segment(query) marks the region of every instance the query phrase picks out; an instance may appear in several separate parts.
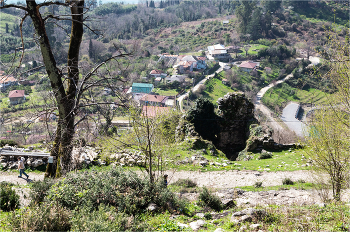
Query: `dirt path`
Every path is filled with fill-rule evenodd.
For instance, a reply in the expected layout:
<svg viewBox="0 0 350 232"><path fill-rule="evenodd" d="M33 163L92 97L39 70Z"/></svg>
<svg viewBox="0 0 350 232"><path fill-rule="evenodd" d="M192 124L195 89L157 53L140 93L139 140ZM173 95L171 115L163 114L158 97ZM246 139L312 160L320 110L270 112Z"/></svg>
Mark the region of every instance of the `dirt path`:
<svg viewBox="0 0 350 232"><path fill-rule="evenodd" d="M18 172L15 172L11 171L9 172L0 172L0 182L6 181L17 185L25 185L33 181L43 180L44 178L44 173L40 174L39 174L32 172L28 172L27 174L29 175L29 179L23 178L18 178Z"/></svg>
<svg viewBox="0 0 350 232"><path fill-rule="evenodd" d="M262 172L246 170L241 171L235 170L231 170L227 171L214 171L210 172L188 171L180 171L172 173L169 172L169 183L175 182L179 179L190 179L196 182L198 186L203 187L203 186L215 188L219 189L226 188L232 188L246 186L251 186L258 181L262 181L264 186L269 186L282 185L282 180L285 178L290 178L294 181L301 180L301 179L307 182L310 182L311 173L308 171L302 170L290 172L285 171L277 172ZM28 173L29 177L29 181L25 178L17 178L18 174L15 172L2 172L0 175L0 182L5 181L20 185L25 185L32 181L43 180L44 178L44 173L40 174L32 173Z"/></svg>

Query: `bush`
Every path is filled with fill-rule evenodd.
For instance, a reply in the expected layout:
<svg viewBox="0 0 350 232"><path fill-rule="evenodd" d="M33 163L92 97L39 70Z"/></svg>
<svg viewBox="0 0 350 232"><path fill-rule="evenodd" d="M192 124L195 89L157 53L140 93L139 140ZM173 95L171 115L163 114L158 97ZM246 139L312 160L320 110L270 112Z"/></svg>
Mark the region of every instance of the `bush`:
<svg viewBox="0 0 350 232"><path fill-rule="evenodd" d="M193 181L189 179L180 179L175 182L171 184L173 185L180 186L188 188L192 188L197 186L197 184Z"/></svg>
<svg viewBox="0 0 350 232"><path fill-rule="evenodd" d="M261 188L262 186L262 182L260 181L258 181L254 183L254 187L257 188Z"/></svg>
<svg viewBox="0 0 350 232"><path fill-rule="evenodd" d="M272 158L272 154L267 152L263 152L265 153L261 153L259 157L259 159L267 159Z"/></svg>
<svg viewBox="0 0 350 232"><path fill-rule="evenodd" d="M101 204L96 211L91 212L90 207L79 208L79 210L74 211L72 216L71 223L71 230L74 231L125 231L128 229L137 230L135 231L143 230L145 225L141 224L131 216L131 217L123 213L117 211L116 208L102 204Z"/></svg>
<svg viewBox="0 0 350 232"><path fill-rule="evenodd" d="M73 209L81 205L90 204L92 209L97 209L100 204L103 204L116 207L118 211L133 215L144 212L147 207L151 202L156 204L161 210L167 210L171 204L173 209L184 212L188 212L185 208L185 202L178 200L174 194L164 187L163 180L153 184L150 183L147 177L143 179L133 172L127 172L121 168L112 168L106 171L98 172L93 170L74 174L70 174L65 178L52 186L48 193L47 200L57 202L64 207L69 209Z"/></svg>
<svg viewBox="0 0 350 232"><path fill-rule="evenodd" d="M286 178L282 180L283 185L294 185L294 183L290 178Z"/></svg>
<svg viewBox="0 0 350 232"><path fill-rule="evenodd" d="M5 182L0 182L0 209L4 211L11 211L19 207L19 196L12 188L13 184L12 184Z"/></svg>
<svg viewBox="0 0 350 232"><path fill-rule="evenodd" d="M11 222L10 226L12 230L17 231L69 231L71 226L70 221L70 211L62 207L45 203L31 208L26 208L16 211L9 215L7 220Z"/></svg>
<svg viewBox="0 0 350 232"><path fill-rule="evenodd" d="M2 147L6 145L7 144L10 146L18 146L18 143L16 141L10 140L0 140L0 146Z"/></svg>
<svg viewBox="0 0 350 232"><path fill-rule="evenodd" d="M223 205L219 197L216 196L210 193L208 189L204 187L202 191L199 196L199 200L200 200L199 204L203 206L207 206L215 210L216 211L220 211L223 209Z"/></svg>
<svg viewBox="0 0 350 232"><path fill-rule="evenodd" d="M30 195L32 202L32 204L37 204L43 202L45 197L46 197L47 193L52 186L56 181L52 179L48 178L47 178L42 181L36 181L32 183L31 187L31 191Z"/></svg>

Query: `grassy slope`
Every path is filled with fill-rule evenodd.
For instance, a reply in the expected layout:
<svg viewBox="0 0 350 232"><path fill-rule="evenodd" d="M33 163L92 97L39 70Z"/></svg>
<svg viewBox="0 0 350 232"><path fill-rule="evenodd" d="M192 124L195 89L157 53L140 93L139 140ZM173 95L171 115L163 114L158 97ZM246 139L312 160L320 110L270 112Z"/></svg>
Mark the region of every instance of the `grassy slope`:
<svg viewBox="0 0 350 232"><path fill-rule="evenodd" d="M316 89L311 88L307 90L304 90L293 88L284 83L281 87L276 87L272 88L266 92L262 100L265 105L273 109L273 105L274 107L276 105L280 107L283 106L288 102L292 101L297 102L304 104L312 103L313 104L321 104L326 102L328 94ZM291 94L292 90L295 94L293 95Z"/></svg>
<svg viewBox="0 0 350 232"><path fill-rule="evenodd" d="M13 30L13 26L19 22L20 18L16 16L11 15L6 13L1 12L0 17L0 33L3 34L5 33L6 23L9 25L9 29L10 31Z"/></svg>

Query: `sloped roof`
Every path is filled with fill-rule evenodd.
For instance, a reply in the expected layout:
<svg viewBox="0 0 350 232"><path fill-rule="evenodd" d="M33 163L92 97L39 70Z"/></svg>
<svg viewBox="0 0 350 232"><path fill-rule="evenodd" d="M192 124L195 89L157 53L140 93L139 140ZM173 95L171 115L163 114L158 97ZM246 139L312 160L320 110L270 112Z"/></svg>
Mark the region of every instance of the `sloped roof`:
<svg viewBox="0 0 350 232"><path fill-rule="evenodd" d="M9 98L11 98L24 97L25 95L25 90L13 90L9 92Z"/></svg>
<svg viewBox="0 0 350 232"><path fill-rule="evenodd" d="M8 75L4 76L0 76L0 84L8 82L14 82L18 81L11 75L6 76Z"/></svg>
<svg viewBox="0 0 350 232"><path fill-rule="evenodd" d="M133 87L148 88L152 88L153 86L153 84L143 83L133 83L132 86Z"/></svg>
<svg viewBox="0 0 350 232"><path fill-rule="evenodd" d="M194 62L198 60L194 57L195 56L189 55L184 57L180 60L183 61L190 61Z"/></svg>
<svg viewBox="0 0 350 232"><path fill-rule="evenodd" d="M191 66L193 62L191 61L181 61L177 64L180 66Z"/></svg>
<svg viewBox="0 0 350 232"><path fill-rule="evenodd" d="M204 61L208 58L205 57L197 56L197 59L200 60Z"/></svg>
<svg viewBox="0 0 350 232"><path fill-rule="evenodd" d="M163 114L167 114L170 110L170 108L169 107L165 107L149 106L143 106L142 111L142 115L149 118L159 116Z"/></svg>
<svg viewBox="0 0 350 232"><path fill-rule="evenodd" d="M160 70L155 69L157 70L153 70L149 73L152 74L161 74L164 72Z"/></svg>
<svg viewBox="0 0 350 232"><path fill-rule="evenodd" d="M164 102L162 101L166 100L167 96L155 95L151 94L147 94L143 96L140 100L144 101L155 102Z"/></svg>
<svg viewBox="0 0 350 232"><path fill-rule="evenodd" d="M242 62L241 65L239 65L240 68L244 68L253 69L257 66L257 63L252 62L248 61L249 62Z"/></svg>

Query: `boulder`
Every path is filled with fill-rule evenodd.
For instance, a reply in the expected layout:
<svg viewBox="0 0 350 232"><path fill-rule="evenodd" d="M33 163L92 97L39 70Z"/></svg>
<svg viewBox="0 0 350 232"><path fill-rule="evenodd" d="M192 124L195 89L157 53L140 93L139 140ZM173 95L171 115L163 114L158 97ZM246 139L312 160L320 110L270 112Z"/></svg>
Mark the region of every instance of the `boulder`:
<svg viewBox="0 0 350 232"><path fill-rule="evenodd" d="M198 220L193 222L192 222L188 225L195 231L196 231L200 229L205 223L205 221L203 220Z"/></svg>
<svg viewBox="0 0 350 232"><path fill-rule="evenodd" d="M152 212L153 212L157 211L158 207L155 203L150 203L147 208L146 210Z"/></svg>
<svg viewBox="0 0 350 232"><path fill-rule="evenodd" d="M221 201L225 209L234 207L235 205L234 201L232 200L234 199L222 199Z"/></svg>
<svg viewBox="0 0 350 232"><path fill-rule="evenodd" d="M44 164L45 163L41 160L43 159L38 159L34 161L31 163L31 166L35 168L39 166Z"/></svg>

